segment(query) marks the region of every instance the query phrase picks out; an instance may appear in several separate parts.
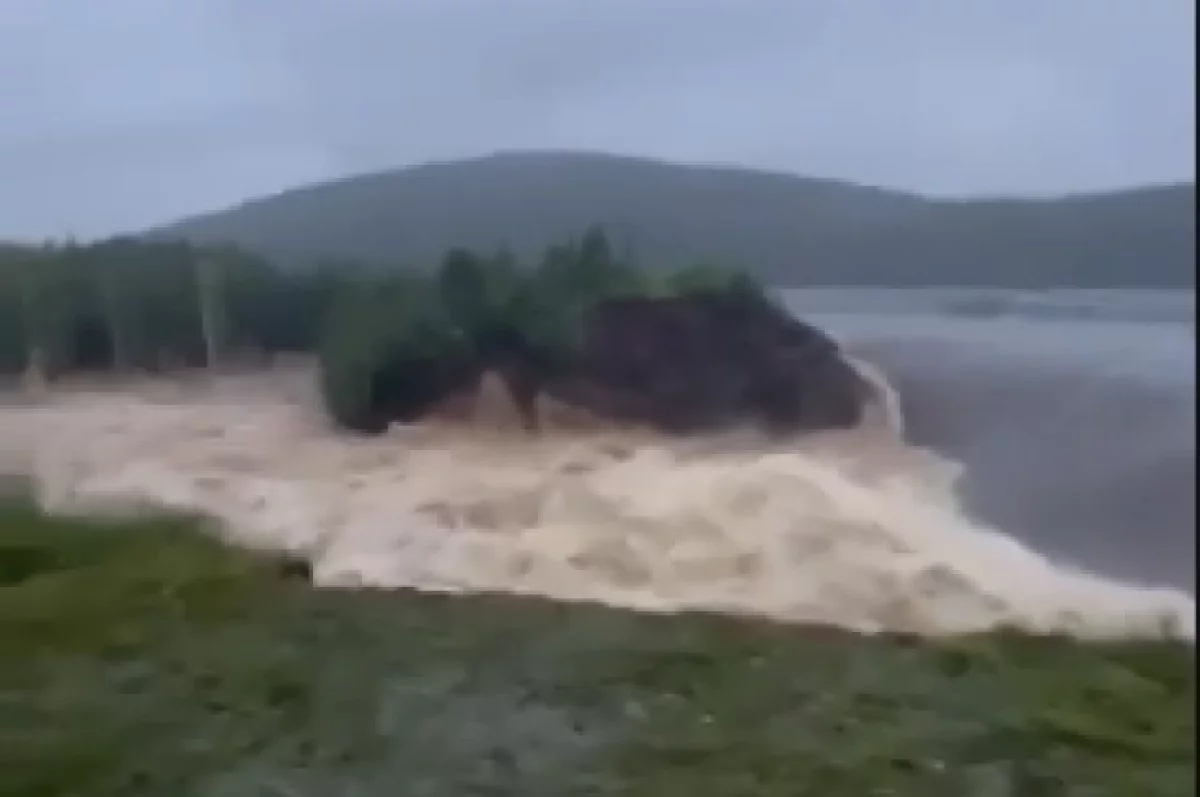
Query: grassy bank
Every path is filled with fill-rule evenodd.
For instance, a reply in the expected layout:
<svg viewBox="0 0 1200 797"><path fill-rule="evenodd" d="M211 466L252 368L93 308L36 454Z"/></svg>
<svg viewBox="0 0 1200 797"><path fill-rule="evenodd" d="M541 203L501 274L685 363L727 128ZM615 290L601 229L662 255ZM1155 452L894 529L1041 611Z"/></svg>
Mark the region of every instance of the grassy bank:
<svg viewBox="0 0 1200 797"><path fill-rule="evenodd" d="M935 644L701 616L652 617L595 607L507 597L451 597L396 593L315 591L273 562L221 547L183 519L117 523L47 519L25 504L0 506L0 795L16 797L339 795L463 795L704 797L918 795L1125 795L1143 797L1193 794L1195 680L1191 648L1168 642L1085 645L1064 640L1000 634Z"/></svg>

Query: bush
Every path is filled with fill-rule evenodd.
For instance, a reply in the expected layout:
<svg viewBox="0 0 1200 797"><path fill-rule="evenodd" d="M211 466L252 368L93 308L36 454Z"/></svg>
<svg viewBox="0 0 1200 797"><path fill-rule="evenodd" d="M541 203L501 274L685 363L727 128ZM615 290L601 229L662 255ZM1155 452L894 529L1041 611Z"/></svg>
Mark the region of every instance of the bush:
<svg viewBox="0 0 1200 797"><path fill-rule="evenodd" d="M319 351L320 383L326 406L335 421L346 428L366 432L384 431L390 420L412 420L464 378L473 354L470 337L449 318L429 281L420 279L392 279L386 283L367 281L345 295L335 308Z"/></svg>

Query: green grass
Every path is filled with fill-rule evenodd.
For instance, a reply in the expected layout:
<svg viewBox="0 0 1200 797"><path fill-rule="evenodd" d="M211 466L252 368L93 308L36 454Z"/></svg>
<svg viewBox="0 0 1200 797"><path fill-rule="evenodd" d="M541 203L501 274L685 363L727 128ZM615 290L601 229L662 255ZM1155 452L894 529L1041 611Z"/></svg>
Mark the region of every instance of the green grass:
<svg viewBox="0 0 1200 797"><path fill-rule="evenodd" d="M221 546L188 520L158 519L125 523L48 519L24 504L0 506L0 796L11 797L341 795L460 795L705 797L919 795L1121 795L1151 797L1194 794L1195 686L1193 649L1171 641L1092 645L1006 633L936 643L695 615L658 618L596 607L499 596L454 597L395 592L317 591L281 574L280 563Z"/></svg>

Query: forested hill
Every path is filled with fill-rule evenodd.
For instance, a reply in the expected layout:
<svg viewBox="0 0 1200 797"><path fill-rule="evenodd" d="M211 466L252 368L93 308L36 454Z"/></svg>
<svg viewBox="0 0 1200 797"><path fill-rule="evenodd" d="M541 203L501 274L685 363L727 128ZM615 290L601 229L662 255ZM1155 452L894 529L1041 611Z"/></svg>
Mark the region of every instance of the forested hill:
<svg viewBox="0 0 1200 797"><path fill-rule="evenodd" d="M450 247L507 248L525 256L599 223L619 249L626 248L642 263L667 267L703 259L746 268L764 281L780 285L1083 287L1165 287L1194 285L1195 184L1154 187L1045 200L939 200L834 181L731 168L681 166L643 159L580 153L513 153L371 174L297 189L169 226L153 233L185 237L197 243L230 242L286 262L339 258L399 264L434 262Z"/></svg>

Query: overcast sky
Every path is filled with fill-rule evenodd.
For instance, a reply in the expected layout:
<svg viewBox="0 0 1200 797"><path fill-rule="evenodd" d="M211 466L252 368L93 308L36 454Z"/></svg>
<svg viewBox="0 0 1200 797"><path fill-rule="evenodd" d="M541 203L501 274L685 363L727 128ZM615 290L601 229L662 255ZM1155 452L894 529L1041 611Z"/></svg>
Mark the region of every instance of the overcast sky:
<svg viewBox="0 0 1200 797"><path fill-rule="evenodd" d="M1195 178L1195 0L0 0L0 236L90 236L140 228L307 182L397 165L518 148L593 149L687 161L737 163L940 194L1051 193Z"/></svg>

